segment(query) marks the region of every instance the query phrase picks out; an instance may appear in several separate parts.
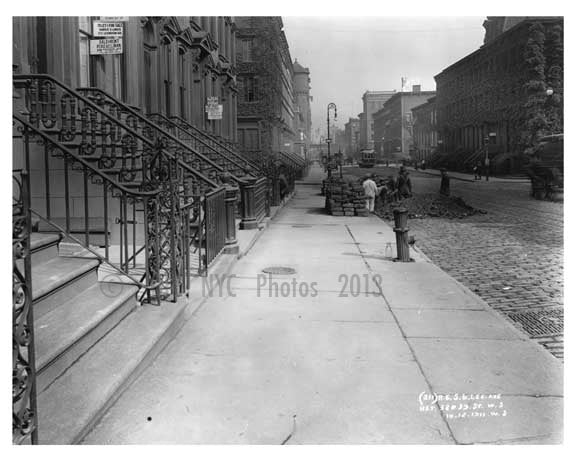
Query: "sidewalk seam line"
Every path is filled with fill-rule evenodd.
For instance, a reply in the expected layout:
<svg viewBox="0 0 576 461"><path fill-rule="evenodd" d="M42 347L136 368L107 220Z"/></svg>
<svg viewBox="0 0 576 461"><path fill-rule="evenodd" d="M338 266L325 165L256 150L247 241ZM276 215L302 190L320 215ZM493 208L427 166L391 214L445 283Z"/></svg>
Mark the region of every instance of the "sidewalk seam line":
<svg viewBox="0 0 576 461"><path fill-rule="evenodd" d="M433 387L430 382L423 369L410 342L391 307L391 306L384 294L382 288L374 276L374 272L369 263L361 252L362 259L369 272L372 276L372 279L378 288L381 297L390 313L393 317L396 324L418 368L427 385L430 392L434 393ZM438 402L436 402L435 405L439 412L440 416L446 427L450 436L455 444L459 444L443 412L442 411ZM360 252L360 245L356 240L348 224L346 228L350 236L354 242L359 252Z"/></svg>

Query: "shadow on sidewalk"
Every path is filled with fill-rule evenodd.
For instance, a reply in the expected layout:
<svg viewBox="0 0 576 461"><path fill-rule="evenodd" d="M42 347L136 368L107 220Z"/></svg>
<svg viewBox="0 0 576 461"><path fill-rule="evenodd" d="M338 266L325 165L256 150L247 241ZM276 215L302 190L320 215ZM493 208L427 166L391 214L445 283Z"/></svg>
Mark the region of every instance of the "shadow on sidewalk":
<svg viewBox="0 0 576 461"><path fill-rule="evenodd" d="M324 209L326 208L311 208L306 211L307 214L320 215L329 215L329 213Z"/></svg>

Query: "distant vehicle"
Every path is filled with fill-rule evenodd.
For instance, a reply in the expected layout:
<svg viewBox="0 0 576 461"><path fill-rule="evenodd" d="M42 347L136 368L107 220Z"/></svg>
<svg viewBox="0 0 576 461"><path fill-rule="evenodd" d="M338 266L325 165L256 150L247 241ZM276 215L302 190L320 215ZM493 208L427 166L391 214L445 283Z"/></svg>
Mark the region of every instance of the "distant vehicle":
<svg viewBox="0 0 576 461"><path fill-rule="evenodd" d="M531 195L537 199L558 199L563 197L564 176L563 147L563 134L547 135L539 139L538 145L529 152L529 162L526 168L526 172L531 179L532 187Z"/></svg>
<svg viewBox="0 0 576 461"><path fill-rule="evenodd" d="M376 162L376 155L374 150L370 149L360 150L360 159L358 165L362 168L371 168L375 166Z"/></svg>

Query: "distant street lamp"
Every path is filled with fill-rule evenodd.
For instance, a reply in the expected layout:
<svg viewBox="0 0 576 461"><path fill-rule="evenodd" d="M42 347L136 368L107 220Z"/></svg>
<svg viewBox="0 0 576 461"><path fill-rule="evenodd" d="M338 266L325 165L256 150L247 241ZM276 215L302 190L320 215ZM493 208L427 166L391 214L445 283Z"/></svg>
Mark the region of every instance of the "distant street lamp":
<svg viewBox="0 0 576 461"><path fill-rule="evenodd" d="M337 108L335 104L336 103L329 103L327 107L327 140L326 138L328 153L328 178L332 177L331 176L331 164L330 145L331 141L330 136L330 110L333 109L334 111L334 120L338 119L337 118Z"/></svg>

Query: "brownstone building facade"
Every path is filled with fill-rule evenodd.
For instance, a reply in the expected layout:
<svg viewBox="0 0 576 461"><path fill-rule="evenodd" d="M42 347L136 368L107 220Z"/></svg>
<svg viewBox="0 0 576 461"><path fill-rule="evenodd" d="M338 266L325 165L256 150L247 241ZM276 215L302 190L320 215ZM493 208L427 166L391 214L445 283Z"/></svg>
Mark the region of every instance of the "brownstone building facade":
<svg viewBox="0 0 576 461"><path fill-rule="evenodd" d="M299 140L295 124L295 96L293 84L294 71L287 41L283 29L283 23L280 17L235 17L237 29L237 63L239 91L238 110L238 141L242 149L249 151L260 151L268 153L283 151L298 152L300 147L296 144Z"/></svg>
<svg viewBox="0 0 576 461"><path fill-rule="evenodd" d="M435 95L435 91L420 91L419 87L414 87L412 92L400 92L396 93L389 98L381 109L374 114L374 144L376 153L384 157L391 157L393 153L405 157L410 155L413 148L413 139L412 108L422 104Z"/></svg>
<svg viewBox="0 0 576 461"><path fill-rule="evenodd" d="M123 23L122 54L90 55L89 42L94 37L93 24L99 17L14 17L13 22L13 64L16 73L47 73L75 88L91 86L101 88L122 101L150 113L159 113L169 116L180 116L199 128L233 141L236 134L235 27L230 17L128 17ZM209 120L204 109L208 97L216 97L223 108L222 120Z"/></svg>
<svg viewBox="0 0 576 461"><path fill-rule="evenodd" d="M511 22L501 18L490 17L485 23L486 31L485 44L477 50L445 69L435 77L437 89L438 130L443 152L452 155L456 163L461 164L484 149L485 139L490 139L490 147L495 163L504 162L503 170L514 170L522 165L521 153L538 135L562 131L563 121L563 18L527 18Z"/></svg>

